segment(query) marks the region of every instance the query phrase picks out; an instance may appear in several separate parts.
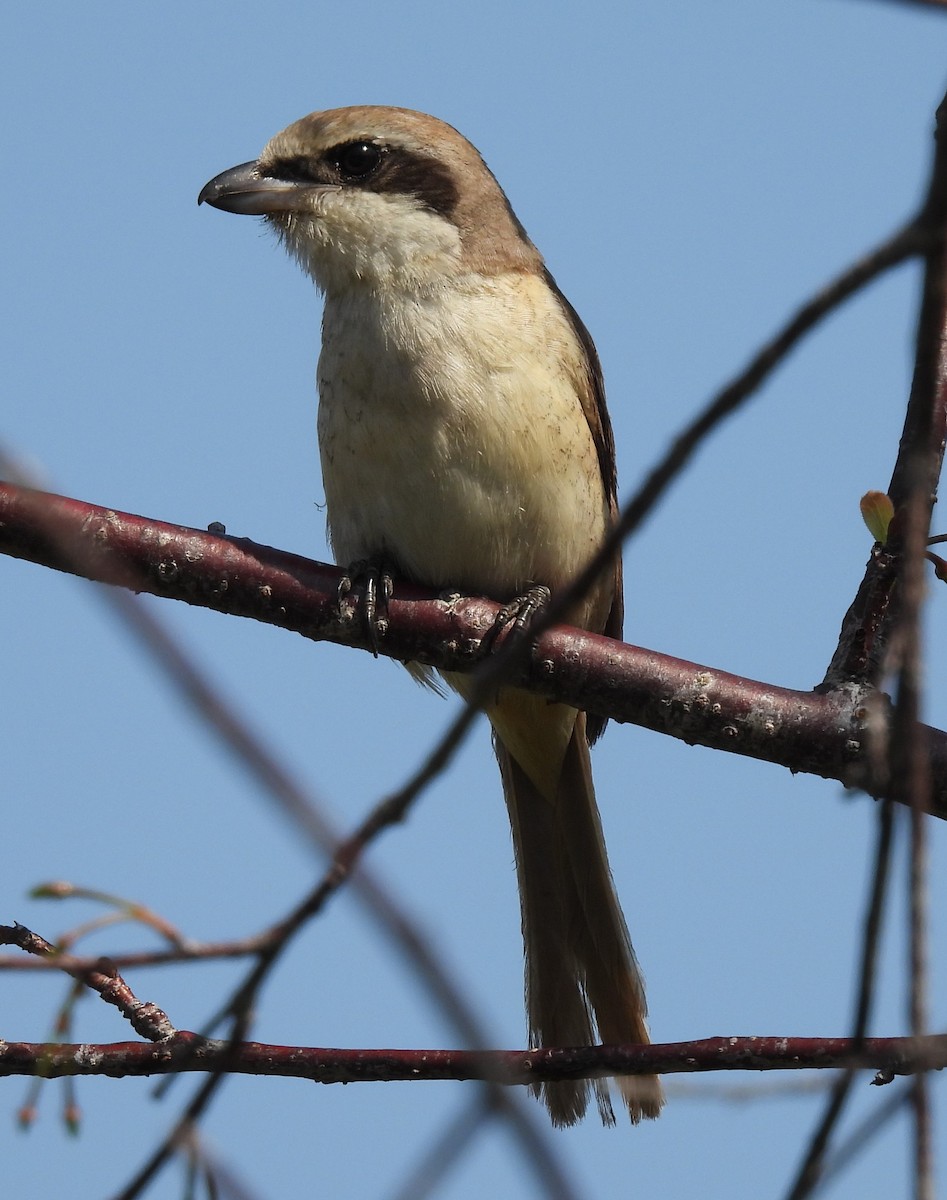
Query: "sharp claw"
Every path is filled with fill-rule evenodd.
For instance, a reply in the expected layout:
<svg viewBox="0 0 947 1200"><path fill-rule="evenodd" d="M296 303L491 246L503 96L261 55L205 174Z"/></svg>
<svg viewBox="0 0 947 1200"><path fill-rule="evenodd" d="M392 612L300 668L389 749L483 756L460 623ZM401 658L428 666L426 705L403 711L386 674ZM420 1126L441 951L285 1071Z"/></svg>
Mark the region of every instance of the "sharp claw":
<svg viewBox="0 0 947 1200"><path fill-rule="evenodd" d="M548 603L551 593L548 587L539 584L530 586L526 592L516 597L501 609L495 619L492 627L482 644L483 651L487 651L492 647L501 631L512 622L513 628L511 636L520 636L529 626L537 614Z"/></svg>
<svg viewBox="0 0 947 1200"><path fill-rule="evenodd" d="M351 565L340 580L337 591L337 601L340 619L346 620L343 604L358 583L362 583L363 595L360 603L356 600L355 607L359 612L372 653L377 658L381 639L387 627L387 607L393 592L392 576L377 562L372 560L359 560Z"/></svg>
<svg viewBox="0 0 947 1200"><path fill-rule="evenodd" d="M363 621L369 640L374 658L378 656L378 648L376 622L377 615L376 598L377 576L370 572L366 575L363 602Z"/></svg>

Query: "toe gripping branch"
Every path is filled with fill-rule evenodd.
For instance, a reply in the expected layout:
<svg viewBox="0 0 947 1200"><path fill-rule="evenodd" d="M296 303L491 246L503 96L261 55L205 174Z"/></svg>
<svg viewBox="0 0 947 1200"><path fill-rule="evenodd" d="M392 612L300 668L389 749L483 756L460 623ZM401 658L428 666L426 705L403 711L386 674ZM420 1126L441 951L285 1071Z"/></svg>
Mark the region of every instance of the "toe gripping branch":
<svg viewBox="0 0 947 1200"><path fill-rule="evenodd" d="M494 648L499 637L507 626L512 625L509 637L521 637L536 617L549 602L551 594L550 589L544 585L534 583L526 591L509 602L499 611L490 630L483 640L483 650L485 654Z"/></svg>
<svg viewBox="0 0 947 1200"><path fill-rule="evenodd" d="M386 563L378 559L362 559L354 562L347 568L339 583L337 591L337 603L340 621L346 623L350 618L350 609L346 602L351 597L351 607L361 621L373 655L377 658L380 644L388 625L388 605L393 593L392 576ZM360 588L362 594L353 596Z"/></svg>

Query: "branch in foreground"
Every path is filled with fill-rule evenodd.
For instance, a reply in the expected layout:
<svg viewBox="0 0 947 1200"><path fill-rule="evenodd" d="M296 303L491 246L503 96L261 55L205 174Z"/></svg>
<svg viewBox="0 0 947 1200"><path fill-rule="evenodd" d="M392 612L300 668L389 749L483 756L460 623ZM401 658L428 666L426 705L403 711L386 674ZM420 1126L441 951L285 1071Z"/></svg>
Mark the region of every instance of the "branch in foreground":
<svg viewBox="0 0 947 1200"><path fill-rule="evenodd" d="M202 1038L193 1033L181 1032L163 1043L63 1044L0 1042L0 1077L42 1073L46 1078L85 1075L116 1077L162 1075L184 1071L259 1075L308 1079L322 1083L460 1080L487 1080L508 1085L622 1074L688 1074L727 1070L752 1071L851 1068L875 1069L881 1082L922 1069L947 1068L947 1036L874 1038L856 1043L852 1038L718 1037L686 1042L630 1046L597 1046L516 1051L376 1050L286 1046Z"/></svg>
<svg viewBox="0 0 947 1200"><path fill-rule="evenodd" d="M745 755L882 794L875 785L868 750L868 730L887 723L887 700L866 688L852 687L819 694L761 683L561 625L541 635L530 657L511 679L547 697L707 747ZM93 579L269 623L309 637L369 649L360 622L341 618L336 603L339 569L244 540L160 522L0 482L0 552ZM480 661L483 638L492 628L499 606L490 600L455 596L443 597L400 582L390 605L381 652L399 660L414 660L451 670L469 670ZM924 726L934 784L931 811L947 819L947 734Z"/></svg>

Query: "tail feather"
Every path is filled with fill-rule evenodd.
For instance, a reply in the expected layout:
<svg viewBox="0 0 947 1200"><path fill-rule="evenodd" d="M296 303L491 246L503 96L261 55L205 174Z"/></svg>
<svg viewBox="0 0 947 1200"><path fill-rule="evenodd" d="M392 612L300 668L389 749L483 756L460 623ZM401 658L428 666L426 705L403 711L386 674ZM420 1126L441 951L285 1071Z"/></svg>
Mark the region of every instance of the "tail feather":
<svg viewBox="0 0 947 1200"><path fill-rule="evenodd" d="M496 735L495 742L512 829L519 885L526 964L526 994L531 1044L542 1046L582 1046L600 1041L611 1044L649 1042L643 984L611 877L592 781L584 714L578 714L564 755L554 797L545 796ZM539 1084L536 1088L557 1125L572 1125L582 1117L593 1094L604 1123L614 1123L606 1079L581 1079ZM658 1115L664 1100L657 1076L625 1076L617 1084L633 1122Z"/></svg>

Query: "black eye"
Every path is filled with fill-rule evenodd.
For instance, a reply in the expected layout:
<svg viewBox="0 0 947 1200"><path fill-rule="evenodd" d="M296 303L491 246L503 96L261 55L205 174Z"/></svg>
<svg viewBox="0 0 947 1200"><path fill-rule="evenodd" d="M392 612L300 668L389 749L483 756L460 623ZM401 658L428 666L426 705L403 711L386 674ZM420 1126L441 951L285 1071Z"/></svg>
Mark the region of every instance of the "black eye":
<svg viewBox="0 0 947 1200"><path fill-rule="evenodd" d="M364 179L378 167L383 153L382 148L375 144L367 141L355 141L335 148L331 153L331 159L343 177L350 179Z"/></svg>

